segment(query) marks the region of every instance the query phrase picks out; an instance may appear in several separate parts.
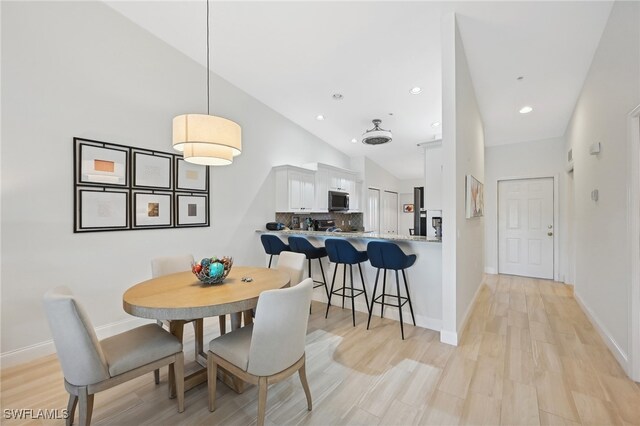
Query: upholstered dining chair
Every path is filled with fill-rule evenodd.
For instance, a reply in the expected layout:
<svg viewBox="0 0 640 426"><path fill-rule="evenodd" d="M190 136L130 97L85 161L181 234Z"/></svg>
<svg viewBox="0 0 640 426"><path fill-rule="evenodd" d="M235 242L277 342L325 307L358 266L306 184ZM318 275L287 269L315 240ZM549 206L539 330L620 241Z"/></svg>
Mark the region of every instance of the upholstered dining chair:
<svg viewBox="0 0 640 426"><path fill-rule="evenodd" d="M258 411L257 422L258 426L264 426L268 385L279 382L298 372L306 397L308 410L312 410L312 401L305 370L305 342L309 311L313 287L312 278L307 278L299 284L289 288L265 291L260 294L257 305L255 322L214 339L210 342L207 362L208 382L209 410L214 412L216 399L216 381L218 365L222 367L246 382L258 385Z"/></svg>
<svg viewBox="0 0 640 426"><path fill-rule="evenodd" d="M66 287L57 287L47 292L43 299L45 311L53 337L55 348L63 371L65 388L69 394L67 425L71 425L79 402L79 423L83 426L90 425L93 407L94 394L153 371L166 365L174 372L170 376L174 377L179 412L184 412L184 361L181 341L155 324L147 324L103 340L99 341L85 311Z"/></svg>
<svg viewBox="0 0 640 426"><path fill-rule="evenodd" d="M301 253L283 251L279 256L276 269L289 273L290 277L290 285L293 286L299 284L302 280L305 264L306 256Z"/></svg>

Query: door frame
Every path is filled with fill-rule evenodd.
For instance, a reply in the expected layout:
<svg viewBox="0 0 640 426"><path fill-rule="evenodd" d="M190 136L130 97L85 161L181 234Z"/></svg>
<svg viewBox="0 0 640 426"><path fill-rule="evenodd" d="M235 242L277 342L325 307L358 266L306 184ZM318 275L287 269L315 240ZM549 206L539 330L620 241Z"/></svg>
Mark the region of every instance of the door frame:
<svg viewBox="0 0 640 426"><path fill-rule="evenodd" d="M630 257L629 313L629 325L628 329L630 346L627 373L633 380L640 381L640 192L640 104L629 112L627 121L628 125L628 167L627 200L629 208L628 213L628 229L630 237L628 241Z"/></svg>
<svg viewBox="0 0 640 426"><path fill-rule="evenodd" d="M553 247L554 251L553 260L553 277L555 281L560 281L559 272L559 243L562 232L560 228L558 195L559 185L559 174L553 175L536 175L514 176L502 177L497 179L496 184L496 233L497 237L496 244L496 257L497 261L496 268L499 275L500 271L500 254L499 249L500 239L499 218L500 214L499 207L499 185L501 181L527 180L551 178L553 181L553 209L554 231L554 237Z"/></svg>

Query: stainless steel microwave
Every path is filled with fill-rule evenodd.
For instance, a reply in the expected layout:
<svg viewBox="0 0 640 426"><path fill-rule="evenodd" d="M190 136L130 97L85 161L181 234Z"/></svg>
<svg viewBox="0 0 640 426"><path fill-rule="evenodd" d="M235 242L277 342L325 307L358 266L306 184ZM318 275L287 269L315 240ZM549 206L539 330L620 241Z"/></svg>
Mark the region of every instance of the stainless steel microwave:
<svg viewBox="0 0 640 426"><path fill-rule="evenodd" d="M345 211L349 210L349 194L345 192L329 191L328 194L328 211Z"/></svg>

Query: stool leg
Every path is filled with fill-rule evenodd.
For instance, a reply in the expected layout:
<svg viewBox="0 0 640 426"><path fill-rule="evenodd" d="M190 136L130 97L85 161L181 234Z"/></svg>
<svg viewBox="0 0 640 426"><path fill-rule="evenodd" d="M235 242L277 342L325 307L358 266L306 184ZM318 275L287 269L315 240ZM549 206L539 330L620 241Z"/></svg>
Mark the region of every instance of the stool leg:
<svg viewBox="0 0 640 426"><path fill-rule="evenodd" d="M272 261L273 257L273 255L270 255L269 264L268 263L268 268L271 268Z"/></svg>
<svg viewBox="0 0 640 426"><path fill-rule="evenodd" d="M361 279L363 291L364 292L365 300L367 307L369 307L369 304L366 289L365 285L362 270L360 262L358 265Z"/></svg>
<svg viewBox="0 0 640 426"><path fill-rule="evenodd" d="M344 309L345 299L346 280L346 264L343 264L343 276L342 295L342 309Z"/></svg>
<svg viewBox="0 0 640 426"><path fill-rule="evenodd" d="M329 309L331 305L331 297L333 293L336 275L337 270L339 265L340 264L336 263L334 269L333 277L331 285L331 289L329 293L329 295L325 316L325 320L328 316Z"/></svg>
<svg viewBox="0 0 640 426"><path fill-rule="evenodd" d="M387 269L384 269L383 284L382 300L381 305L381 318L383 318L384 305L386 289L386 283Z"/></svg>
<svg viewBox="0 0 640 426"><path fill-rule="evenodd" d="M318 258L319 263L321 271L322 277L327 298L329 298L329 290L327 285L325 276L322 264L322 262L321 258Z"/></svg>
<svg viewBox="0 0 640 426"><path fill-rule="evenodd" d="M373 307L375 300L375 296L377 288L380 269L378 268L377 270L375 282L373 292L371 306L369 310L367 325L367 331L369 328L370 322L372 315Z"/></svg>
<svg viewBox="0 0 640 426"><path fill-rule="evenodd" d="M413 325L416 326L413 309L412 310L412 305L410 295L408 288L406 277L404 269L403 268L402 272L404 283L407 295L408 302L410 309L411 314L413 322Z"/></svg>
<svg viewBox="0 0 640 426"><path fill-rule="evenodd" d="M351 294L352 314L352 321L354 328L355 326L355 302L353 282L353 275L352 266L351 264L349 265L350 269L350 274Z"/></svg>
<svg viewBox="0 0 640 426"><path fill-rule="evenodd" d="M403 318L402 311L401 295L400 290L399 275L397 270L395 270L396 283L397 291L397 297L399 308L399 315L401 332L402 340L404 340Z"/></svg>

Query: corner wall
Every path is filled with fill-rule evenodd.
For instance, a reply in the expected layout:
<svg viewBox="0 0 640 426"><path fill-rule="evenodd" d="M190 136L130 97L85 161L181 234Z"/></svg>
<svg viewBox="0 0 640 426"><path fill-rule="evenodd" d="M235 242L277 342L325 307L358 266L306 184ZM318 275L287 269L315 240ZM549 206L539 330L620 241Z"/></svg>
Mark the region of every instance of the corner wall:
<svg viewBox="0 0 640 426"><path fill-rule="evenodd" d="M570 254L575 261L575 296L587 313L620 363L628 370L629 349L630 345L629 326L632 320L629 311L631 280L628 220L629 209L627 188L628 180L628 115L640 102L640 2L615 2L580 95L566 133L567 149L572 148L574 160L573 187L573 204L569 218L574 224L574 252ZM601 142L601 152L597 155L589 155L590 144ZM591 192L596 188L599 192L599 201L591 201Z"/></svg>
<svg viewBox="0 0 640 426"><path fill-rule="evenodd" d="M446 343L457 344L473 301L482 281L484 265L484 218L465 219L465 176L471 174L481 182L485 182L484 167L484 133L482 119L480 115L463 44L456 24L455 15L450 14L443 17L443 141L443 240L443 328L441 332L441 340Z"/></svg>
<svg viewBox="0 0 640 426"><path fill-rule="evenodd" d="M2 172L1 357L4 366L52 351L49 331L40 300L47 289L59 285L68 285L85 306L101 337L130 327L135 321L122 310L122 294L129 286L149 278L151 257L191 252L195 257L233 255L237 264L264 264L264 254L255 231L272 219L276 207L271 166L320 162L348 168L349 158L232 85L212 73L212 113L236 120L243 127L243 152L231 166L211 169L211 228L131 231L73 234L73 136L171 152L171 124L173 116L187 112L206 111L206 69L142 29L101 2L2 2L2 94Z"/></svg>

